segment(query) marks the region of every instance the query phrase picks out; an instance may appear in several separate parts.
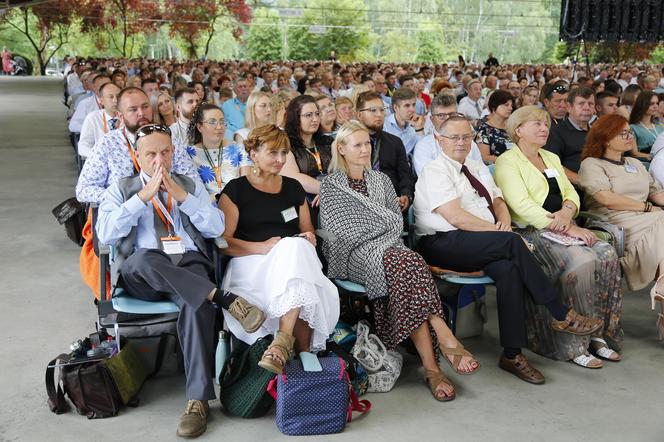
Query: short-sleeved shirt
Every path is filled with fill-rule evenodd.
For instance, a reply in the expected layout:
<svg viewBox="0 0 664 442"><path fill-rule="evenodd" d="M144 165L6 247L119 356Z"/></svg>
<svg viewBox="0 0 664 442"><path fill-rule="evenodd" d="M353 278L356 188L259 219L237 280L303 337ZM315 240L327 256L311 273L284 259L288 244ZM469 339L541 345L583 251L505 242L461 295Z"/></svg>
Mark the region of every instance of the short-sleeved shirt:
<svg viewBox="0 0 664 442"><path fill-rule="evenodd" d="M234 234L234 238L247 241L260 242L276 236L283 237L289 237L300 233L299 222L299 210L305 199L305 192L301 184L296 180L282 175L282 187L278 193L269 193L256 189L244 176L230 181L224 188L222 192L238 207L239 215L237 227Z"/></svg>
<svg viewBox="0 0 664 442"><path fill-rule="evenodd" d="M589 210L598 213L608 213L609 209L594 199L596 193L602 191L611 191L645 203L649 195L662 191L662 186L647 171L641 161L635 158L625 157L623 165L618 164L597 158L587 158L582 162L579 174L579 183L586 194L586 203Z"/></svg>
<svg viewBox="0 0 664 442"><path fill-rule="evenodd" d="M476 141L479 144L485 144L489 146L490 154L495 156L499 156L506 151L510 149L514 146L505 129L496 128L488 124L485 120L481 120L478 126Z"/></svg>
<svg viewBox="0 0 664 442"><path fill-rule="evenodd" d="M186 150L207 190L211 195L215 195L219 194L228 182L240 176L240 168L253 165L242 144L232 144L221 149L207 149L207 155L204 149L200 147L188 146ZM219 186L215 171L220 164L221 174L221 189Z"/></svg>
<svg viewBox="0 0 664 442"><path fill-rule="evenodd" d="M462 164L448 157L444 152L435 159L431 161L423 168L416 184L414 211L417 237L442 232L457 230L458 229L435 211L438 207L459 198L461 208L475 216L492 223L494 219L487 202L473 187L468 179L461 171ZM495 183L488 169L480 162L466 159L464 164L468 167L470 173L482 183L491 196L492 200L498 197L502 198L502 193Z"/></svg>

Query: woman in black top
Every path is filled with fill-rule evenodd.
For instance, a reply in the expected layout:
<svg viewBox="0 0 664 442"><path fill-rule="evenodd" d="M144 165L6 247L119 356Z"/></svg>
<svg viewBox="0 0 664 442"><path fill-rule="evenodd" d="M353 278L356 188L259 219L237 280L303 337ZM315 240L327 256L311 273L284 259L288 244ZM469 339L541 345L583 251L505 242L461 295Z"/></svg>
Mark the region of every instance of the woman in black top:
<svg viewBox="0 0 664 442"><path fill-rule="evenodd" d="M291 178L279 175L291 148L286 133L274 125L266 125L253 130L243 144L254 164L250 174L230 181L224 188L219 204L225 216L225 238L229 246L224 252L233 258L228 266L223 282L223 290L236 294L250 301L266 314L267 319L256 333L247 333L232 316L224 312L225 318L232 333L238 338L250 344L259 338L271 334L276 336L259 363L263 368L280 374L295 345L298 352L324 349L327 338L333 331L339 316L339 302L337 288L323 275L315 248L316 242L304 190L299 182Z"/></svg>
<svg viewBox="0 0 664 442"><path fill-rule="evenodd" d="M300 182L307 194L307 198L312 208L312 215L313 225L317 224L320 187L320 181L327 174L331 156L331 146L333 139L319 133L320 123L320 113L314 97L303 95L293 99L288 105L286 113L286 125L285 129L290 139L291 149L281 174L295 179Z"/></svg>

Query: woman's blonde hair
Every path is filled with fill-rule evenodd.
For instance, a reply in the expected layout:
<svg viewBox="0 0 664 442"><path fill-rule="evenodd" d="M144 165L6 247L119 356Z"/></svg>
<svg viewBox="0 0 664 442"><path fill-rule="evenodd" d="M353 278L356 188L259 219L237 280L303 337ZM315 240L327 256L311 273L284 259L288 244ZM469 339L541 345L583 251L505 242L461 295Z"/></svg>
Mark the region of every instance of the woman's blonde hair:
<svg viewBox="0 0 664 442"><path fill-rule="evenodd" d="M245 120L244 124L246 128L250 130L255 128L257 124L255 116L255 107L260 99L264 97L268 99L268 102L272 103L272 95L262 91L257 91L250 94L247 100L245 115Z"/></svg>
<svg viewBox="0 0 664 442"><path fill-rule="evenodd" d="M516 133L516 129L525 123L531 121L545 121L549 129L551 125L551 120L547 111L535 105L527 105L519 108L511 114L506 123L506 130L511 140L518 145L520 137Z"/></svg>
<svg viewBox="0 0 664 442"><path fill-rule="evenodd" d="M361 93L366 92L370 90L369 87L363 84L359 84L359 85L354 86L350 98L353 105L353 109L356 109L357 102L358 98Z"/></svg>
<svg viewBox="0 0 664 442"><path fill-rule="evenodd" d="M369 134L368 128L361 123L355 120L350 120L342 125L338 131L335 139L331 147L331 159L328 170L331 173L337 171L342 171L347 174L349 169L348 164L344 156L340 154L338 150L339 146L346 146L349 141L349 137L356 132L363 131ZM367 170L371 170L371 166L366 164L365 169Z"/></svg>
<svg viewBox="0 0 664 442"><path fill-rule="evenodd" d="M153 124L164 124L165 122L159 110L158 104L159 100L162 96L167 96L172 102L172 98L169 93L165 91L162 91L157 94L150 97L150 101L152 106L153 112ZM177 122L177 118L175 118L175 107L173 103L173 117Z"/></svg>

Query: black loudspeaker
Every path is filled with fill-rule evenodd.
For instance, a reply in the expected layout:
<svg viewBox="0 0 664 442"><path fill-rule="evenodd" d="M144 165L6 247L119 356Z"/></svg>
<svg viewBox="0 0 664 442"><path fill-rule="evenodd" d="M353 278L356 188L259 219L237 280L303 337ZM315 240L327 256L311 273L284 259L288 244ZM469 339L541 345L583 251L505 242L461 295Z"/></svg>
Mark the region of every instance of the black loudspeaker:
<svg viewBox="0 0 664 442"><path fill-rule="evenodd" d="M649 42L664 41L664 0L562 0L561 5L560 39L571 42L583 40L590 42L604 41Z"/></svg>

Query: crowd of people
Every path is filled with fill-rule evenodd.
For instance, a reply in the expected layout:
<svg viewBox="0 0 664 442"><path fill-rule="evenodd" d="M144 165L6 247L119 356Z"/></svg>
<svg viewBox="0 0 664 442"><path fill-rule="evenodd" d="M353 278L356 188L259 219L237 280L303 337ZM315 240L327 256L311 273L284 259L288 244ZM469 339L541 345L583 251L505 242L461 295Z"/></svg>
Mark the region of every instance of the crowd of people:
<svg viewBox="0 0 664 442"><path fill-rule="evenodd" d="M493 56L483 65L378 63L205 61L78 59L69 57L65 69L65 93L71 138L81 168L75 194L82 203L100 205L96 225L87 224L80 265L91 288L98 291L91 236L114 246L124 256L117 285L148 301L167 297L180 306L178 329L185 362L187 406L178 426L179 436L196 436L204 433L213 392L214 303L221 307L232 335L249 344L266 335L275 336L258 365L279 374L295 352L322 350L340 315L339 294L331 279L347 279L365 286L377 335L390 350L410 339L421 359L427 385L436 401L449 401L457 396L453 384L440 368L441 358L458 374L469 375L480 370L480 363L456 338L448 326L430 265L456 272L481 272L495 280L501 351L498 366L528 383L543 384L546 377L529 362L523 349L593 370L622 358L623 279L631 291L651 288L652 309L658 308L657 333L664 334L664 154L664 71L649 65L596 65L580 71L563 66L501 66ZM583 225L583 209L625 230L624 248ZM214 283L209 240L221 236L227 241L222 253L232 258L219 289ZM409 210L414 216L414 238L408 248L402 240Z"/></svg>

